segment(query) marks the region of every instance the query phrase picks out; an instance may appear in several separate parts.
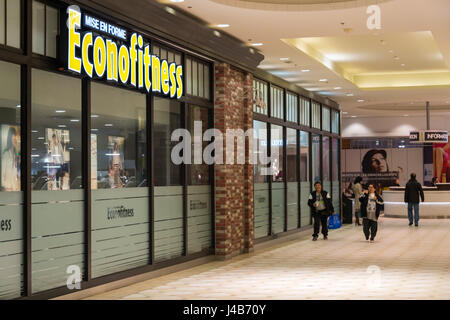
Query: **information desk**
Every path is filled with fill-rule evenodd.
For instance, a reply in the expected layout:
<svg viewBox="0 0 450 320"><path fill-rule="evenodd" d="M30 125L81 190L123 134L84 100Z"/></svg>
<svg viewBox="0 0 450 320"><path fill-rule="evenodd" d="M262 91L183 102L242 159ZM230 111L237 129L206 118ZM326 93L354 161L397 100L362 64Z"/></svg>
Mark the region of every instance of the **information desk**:
<svg viewBox="0 0 450 320"><path fill-rule="evenodd" d="M419 213L419 218L440 219L450 219L450 191L442 191L435 187L423 187L425 199L425 202L420 202ZM408 218L407 205L404 201L404 187L391 187L389 191L384 191L382 195L384 202L384 213L385 217Z"/></svg>

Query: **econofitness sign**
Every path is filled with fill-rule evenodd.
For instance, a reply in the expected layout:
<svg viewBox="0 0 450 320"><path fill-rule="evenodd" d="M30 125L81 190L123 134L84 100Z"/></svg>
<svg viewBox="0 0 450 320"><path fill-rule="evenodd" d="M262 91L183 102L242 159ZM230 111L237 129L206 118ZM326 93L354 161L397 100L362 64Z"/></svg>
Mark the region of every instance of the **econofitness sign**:
<svg viewBox="0 0 450 320"><path fill-rule="evenodd" d="M150 43L144 41L142 35L133 32L128 38L126 30L87 14L83 14L78 7L70 6L67 10L68 15L65 53L64 53L66 68L71 71L80 74L84 74L91 78L101 78L148 92L157 92L178 99L183 96L183 67L175 63L171 63L152 54Z"/></svg>

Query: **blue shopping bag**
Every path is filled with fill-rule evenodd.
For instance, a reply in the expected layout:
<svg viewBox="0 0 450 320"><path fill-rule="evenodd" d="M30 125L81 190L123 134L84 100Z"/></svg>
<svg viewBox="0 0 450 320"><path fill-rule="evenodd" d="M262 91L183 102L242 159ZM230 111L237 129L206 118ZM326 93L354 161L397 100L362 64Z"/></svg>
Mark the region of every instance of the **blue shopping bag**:
<svg viewBox="0 0 450 320"><path fill-rule="evenodd" d="M329 223L328 228L331 229L337 229L341 227L342 226L339 215L337 214L333 214L329 219Z"/></svg>

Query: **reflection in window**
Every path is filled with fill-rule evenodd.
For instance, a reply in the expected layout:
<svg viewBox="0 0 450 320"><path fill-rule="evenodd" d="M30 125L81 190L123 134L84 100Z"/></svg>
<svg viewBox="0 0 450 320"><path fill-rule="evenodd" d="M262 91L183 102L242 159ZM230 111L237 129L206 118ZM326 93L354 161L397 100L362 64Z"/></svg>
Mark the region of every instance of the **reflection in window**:
<svg viewBox="0 0 450 320"><path fill-rule="evenodd" d="M191 165L187 166L188 174L188 185L204 185L209 184L209 165L205 164L203 160L203 151L207 145L212 142L207 141L203 141L203 133L209 128L209 124L208 109L197 106L189 105L189 131L192 135L191 144L192 155ZM202 149L198 151L198 160L202 159L201 160L202 164L195 164L194 159L195 154L195 150L194 143L197 138L197 141L202 141ZM194 122L201 122L201 131L194 130Z"/></svg>
<svg viewBox="0 0 450 320"><path fill-rule="evenodd" d="M271 125L271 150L272 154L271 158L272 162L272 171L273 177L272 182L280 182L284 181L283 162L283 127L275 125Z"/></svg>
<svg viewBox="0 0 450 320"><path fill-rule="evenodd" d="M268 157L267 138L267 125L265 122L257 121L253 121L254 136L253 143L255 144L253 147L254 153L253 158L255 162L254 167L254 183L261 183L268 182L269 177L266 173L268 168L266 161Z"/></svg>
<svg viewBox="0 0 450 320"><path fill-rule="evenodd" d="M82 185L81 150L81 80L39 70L33 70L32 77L33 84L32 89L32 112L33 116L32 127L32 182L33 190L61 190L80 189Z"/></svg>
<svg viewBox="0 0 450 320"><path fill-rule="evenodd" d="M142 187L147 186L146 175L146 100L145 95L135 92L96 83L92 83L91 132L91 163L95 166L91 167L92 174L91 183L92 189L97 189Z"/></svg>
<svg viewBox="0 0 450 320"><path fill-rule="evenodd" d="M166 99L155 97L154 100L154 125L153 129L154 157L154 186L162 186L181 185L181 165L175 165L171 160L171 149L179 142L171 141L171 136L172 132L181 127L180 103L174 100Z"/></svg>

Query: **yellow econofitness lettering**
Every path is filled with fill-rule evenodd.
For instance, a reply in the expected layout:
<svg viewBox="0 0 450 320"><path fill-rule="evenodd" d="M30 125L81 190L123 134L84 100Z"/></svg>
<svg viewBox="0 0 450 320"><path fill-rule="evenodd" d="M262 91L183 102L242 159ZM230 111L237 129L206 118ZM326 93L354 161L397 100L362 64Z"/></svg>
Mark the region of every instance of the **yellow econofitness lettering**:
<svg viewBox="0 0 450 320"><path fill-rule="evenodd" d="M131 34L129 46L121 44L120 48L117 42L111 39L106 39L100 35L94 36L92 32L85 32L82 37L79 30L81 26L81 13L69 8L68 41L68 69L81 74L83 66L84 73L90 77L94 77L94 70L96 76L101 78L104 77L111 81L120 82L125 85L130 85L140 89L144 89L148 92L161 92L171 97L179 99L183 94L183 75L182 66L173 62L169 64L166 60L160 58L150 52L151 48L149 44L145 44L142 36L135 33Z"/></svg>

